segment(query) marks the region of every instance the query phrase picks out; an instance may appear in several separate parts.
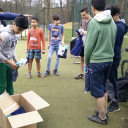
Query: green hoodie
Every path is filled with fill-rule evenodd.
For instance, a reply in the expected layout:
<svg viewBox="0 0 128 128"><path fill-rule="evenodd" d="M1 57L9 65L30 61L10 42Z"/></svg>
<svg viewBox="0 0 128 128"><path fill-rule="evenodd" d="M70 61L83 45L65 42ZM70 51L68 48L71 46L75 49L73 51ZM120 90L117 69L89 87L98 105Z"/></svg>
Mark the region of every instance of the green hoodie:
<svg viewBox="0 0 128 128"><path fill-rule="evenodd" d="M94 63L111 62L113 61L114 53L114 46L116 34L117 29L115 24L111 16L111 12L108 10L97 14L90 22L88 28L85 44L85 49L84 53L85 57L85 64Z"/></svg>

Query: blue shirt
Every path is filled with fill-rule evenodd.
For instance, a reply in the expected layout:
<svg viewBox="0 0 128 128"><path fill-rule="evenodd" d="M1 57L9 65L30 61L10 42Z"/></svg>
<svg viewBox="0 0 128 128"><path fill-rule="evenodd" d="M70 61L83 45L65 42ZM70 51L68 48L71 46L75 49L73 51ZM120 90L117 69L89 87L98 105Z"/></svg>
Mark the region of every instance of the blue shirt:
<svg viewBox="0 0 128 128"><path fill-rule="evenodd" d="M55 46L59 46L59 45L61 42L61 34L65 33L64 32L64 26L61 24L60 24L57 26L53 24L50 24L48 28L48 29L50 32L50 45Z"/></svg>

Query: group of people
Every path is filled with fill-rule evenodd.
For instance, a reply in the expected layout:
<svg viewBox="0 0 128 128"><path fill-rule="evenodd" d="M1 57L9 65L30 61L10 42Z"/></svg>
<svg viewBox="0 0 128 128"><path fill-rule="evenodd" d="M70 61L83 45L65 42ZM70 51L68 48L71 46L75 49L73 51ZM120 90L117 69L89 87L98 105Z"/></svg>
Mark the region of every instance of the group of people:
<svg viewBox="0 0 128 128"><path fill-rule="evenodd" d="M12 69L14 69L14 70L18 68L18 65L16 65L17 59L15 49L20 32L21 33L26 29L28 28L28 18L25 16L19 14L13 13L0 13L0 20L13 20L14 18L14 21L12 25L8 25L7 27L3 27L3 24L1 24L0 37L0 73L0 94L4 93L5 89L10 95L13 95L14 93L12 77ZM55 68L53 71L53 73L57 76L59 75L58 71L59 59L58 57L59 45L64 45L64 27L61 23L60 25L60 19L58 15L54 15L53 18L53 23L49 25L48 31L49 29L48 44L48 50L49 48L48 54L47 65L47 69L44 75L43 76L40 72L41 65L40 67L41 52L43 54L45 54L45 38L43 30L40 28L38 28L38 19L35 17L34 16L31 20L31 27L33 27L29 30L27 40L27 50L28 68L28 73L27 77L28 79L31 78L32 63L34 58L35 58L37 66L37 76L40 77L45 77L49 75L50 75L50 65L52 56L55 50L56 52L56 59ZM42 48L41 45L41 40L42 42ZM13 60L14 62L11 61Z"/></svg>
<svg viewBox="0 0 128 128"><path fill-rule="evenodd" d="M30 29L28 33L27 44L27 51L28 55L27 56L29 61L28 64L28 73L27 77L28 79L31 78L31 73L33 58L35 58L37 66L37 72L38 72L37 76L40 77L45 77L50 75L50 69L51 59L54 52L55 50L56 52L56 60L55 67L53 71L53 73L57 76L59 75L58 71L59 59L58 55L59 47L60 43L62 45L64 45L64 27L61 23L60 25L60 19L58 15L54 15L53 18L53 23L49 25L48 30L49 30L48 35L48 50L49 48L48 54L47 65L47 69L44 75L43 76L40 72L40 65L41 53L44 54L45 52L45 39L44 34L42 29L38 28L38 19L36 18L32 18L31 23L32 28ZM41 51L41 39L42 41L42 45L43 47Z"/></svg>
<svg viewBox="0 0 128 128"><path fill-rule="evenodd" d="M84 78L84 68L86 69L86 73L87 79L85 79L85 86L88 86L90 92L93 97L95 97L98 108L95 112L97 113L92 116L88 116L89 120L103 124L107 124L108 120L108 113L120 110L119 109L119 99L117 79L117 72L121 57L121 50L124 36L127 32L128 28L126 24L120 18L120 8L116 5L112 5L106 8L107 0L92 0L92 4L91 8L94 16L93 18L90 16L88 8L86 7L81 10L82 21L81 22L81 27L84 31L83 34L86 38L82 48L80 56L81 56L81 74L74 78L79 79ZM50 67L52 55L56 50L56 60L55 67L53 73L57 76L59 75L58 70L59 61L58 54L59 46L60 44L64 45L64 26L60 23L60 19L58 15L53 15L53 23L49 25L48 30L48 47L49 51L48 52L47 67L46 71L43 76L40 72L41 68L40 64L41 54L45 54L45 37L42 29L38 27L38 20L35 16L31 20L31 28L28 33L27 42L27 48L28 68L28 73L27 78L30 79L31 77L31 73L33 60L35 57L37 68L37 77L45 77L50 75ZM1 39L0 46L0 96L6 90L10 95L14 95L13 82L12 84L11 71L12 69L16 69L19 67L15 64L17 61L17 59L15 51L15 47L17 43L18 38L18 34L20 34L23 30L28 28L28 20L25 16L17 14L7 13L8 17L4 16L5 12L0 15L0 20L6 20L15 19L12 25L7 26L0 29L0 41ZM115 97L111 103L109 107L107 107L107 81L110 81L113 86L114 93ZM42 48L41 45L41 40L42 42ZM14 62L10 61L13 59Z"/></svg>
<svg viewBox="0 0 128 128"><path fill-rule="evenodd" d="M124 36L127 32L128 31L128 27L123 20L120 19L120 9L117 5L113 5L106 7L107 1L105 0L92 0L92 4L91 9L94 16L94 18L90 18L89 12L87 8L85 8L81 10L81 14L82 18L81 27L84 31L83 35L86 35L85 44L84 44L82 49L81 50L81 74L74 78L77 79L82 79L84 76L84 65L85 67L85 89L86 87L88 92L89 90L91 94L96 100L98 110L95 110L96 115L88 116L89 121L90 120L99 123L103 124L107 124L108 122L108 113L111 112L119 111L120 110L119 105L119 97L118 90L117 77L118 69L121 58L121 50ZM107 97L108 99L107 88L108 82L112 83L115 98L110 100L112 100L109 106L107 108ZM83 56L84 54L84 58L83 60Z"/></svg>

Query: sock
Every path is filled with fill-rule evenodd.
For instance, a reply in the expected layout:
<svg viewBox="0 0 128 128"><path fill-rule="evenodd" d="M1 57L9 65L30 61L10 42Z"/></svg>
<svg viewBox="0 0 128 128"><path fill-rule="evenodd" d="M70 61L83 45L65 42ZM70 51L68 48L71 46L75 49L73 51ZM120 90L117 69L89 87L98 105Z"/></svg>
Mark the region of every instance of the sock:
<svg viewBox="0 0 128 128"><path fill-rule="evenodd" d="M108 117L104 118L104 119L99 116L100 119L102 120L106 120L107 118Z"/></svg>

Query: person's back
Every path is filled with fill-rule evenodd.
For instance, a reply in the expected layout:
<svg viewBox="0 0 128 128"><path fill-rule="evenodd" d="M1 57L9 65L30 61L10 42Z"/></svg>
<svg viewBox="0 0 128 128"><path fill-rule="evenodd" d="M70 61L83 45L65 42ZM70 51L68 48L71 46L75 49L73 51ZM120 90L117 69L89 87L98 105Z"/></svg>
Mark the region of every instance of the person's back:
<svg viewBox="0 0 128 128"><path fill-rule="evenodd" d="M96 28L94 29L90 29L88 30L86 42L90 42L85 44L85 48L87 47L89 48L85 50L85 54L86 56L85 60L88 64L89 62L94 63L110 61L113 61L114 52L113 51L115 41L115 36L116 26L110 14L110 11L105 11L101 13L96 15L90 22L89 25L90 28ZM93 35L91 34L89 33L93 33ZM95 39L95 44L94 42ZM90 56L90 60L89 58Z"/></svg>
<svg viewBox="0 0 128 128"><path fill-rule="evenodd" d="M94 17L89 23L87 35L85 43L85 63L87 66L85 74L86 75L85 80L85 89L89 88L88 89L88 90L84 90L87 91L89 90L91 94L94 98L95 97L98 109L98 111L96 111L96 114L91 116L88 116L88 119L95 122L103 124L107 124L108 120L107 107L107 82L108 78L111 68L113 60L114 54L114 50L115 38L117 29L115 24L112 18L110 11L105 11L107 0L92 0L92 11L94 15Z"/></svg>
<svg viewBox="0 0 128 128"><path fill-rule="evenodd" d="M121 58L121 50L124 37L124 36L127 32L128 31L128 27L124 22L120 20L121 21L116 21L115 23L117 27L117 32L115 44L114 53L115 53L114 58Z"/></svg>
<svg viewBox="0 0 128 128"><path fill-rule="evenodd" d="M114 53L113 63L111 69L109 76L109 82L112 84L108 84L108 93L110 97L111 101L111 102L107 109L109 113L110 112L120 111L118 110L120 110L119 105L119 100L118 85L117 81L118 77L117 78L119 63L120 65L121 55L121 50L124 36L127 32L128 28L126 24L122 21L121 22L120 15L120 9L118 5L112 5L108 7L107 6L107 10L111 10L111 14L114 20L117 27L117 31L115 40ZM110 86L112 85L114 92L114 98L111 97L109 91L110 93Z"/></svg>

